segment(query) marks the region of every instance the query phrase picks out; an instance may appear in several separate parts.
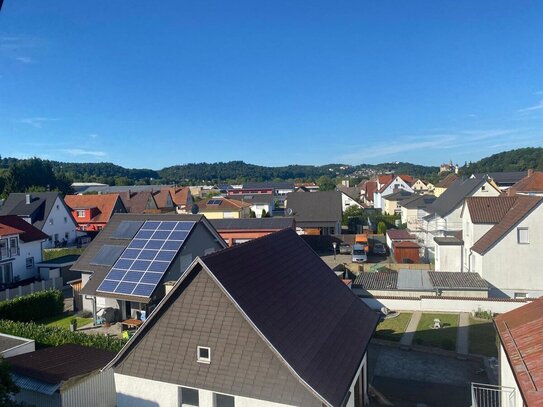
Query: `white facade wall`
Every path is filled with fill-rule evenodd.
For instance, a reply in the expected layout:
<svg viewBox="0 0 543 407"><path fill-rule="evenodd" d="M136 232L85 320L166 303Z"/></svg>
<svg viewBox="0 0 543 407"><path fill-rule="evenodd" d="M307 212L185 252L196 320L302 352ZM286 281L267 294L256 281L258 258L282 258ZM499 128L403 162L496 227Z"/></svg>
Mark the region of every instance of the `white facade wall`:
<svg viewBox="0 0 543 407"><path fill-rule="evenodd" d="M508 296L513 297L515 292L527 293L531 296L538 297L543 295L543 274L541 270L541 248L543 248L543 205L539 205L536 209L511 230L506 236L499 241L489 250L483 256L471 251L471 264L472 270L478 273L491 284ZM517 231L519 227L528 228L529 238L529 244L518 244Z"/></svg>
<svg viewBox="0 0 543 407"><path fill-rule="evenodd" d="M375 192L374 197L374 208L378 208L382 209L384 206L383 197L389 195L393 193L395 189L402 189L413 193L414 191L409 185L398 176L389 184L390 185L381 192Z"/></svg>
<svg viewBox="0 0 543 407"><path fill-rule="evenodd" d="M257 219L262 217L262 210L265 210L268 214L272 215L272 211L273 209L272 204L252 204L251 209L255 214Z"/></svg>
<svg viewBox="0 0 543 407"><path fill-rule="evenodd" d="M113 369L109 368L102 372L97 373L78 382L74 386L61 390L62 402L63 407L116 407L116 395Z"/></svg>
<svg viewBox="0 0 543 407"><path fill-rule="evenodd" d="M503 391L501 400L503 406L518 407L524 407L524 405L522 397L511 368L505 352L501 343L500 344L499 363L500 369L499 380L500 386L507 387L514 389L514 393L515 403L511 405L509 399L509 394Z"/></svg>
<svg viewBox="0 0 543 407"><path fill-rule="evenodd" d="M462 266L463 246L459 245L436 245L435 254L435 270L438 271L454 272L458 272L462 271Z"/></svg>
<svg viewBox="0 0 543 407"><path fill-rule="evenodd" d="M27 279L37 276L37 271L36 264L42 261L42 241L36 241L25 243L19 239L19 243L20 255L14 257L12 264L14 282L17 276L21 280ZM32 257L34 258L33 267L26 268L26 259Z"/></svg>
<svg viewBox="0 0 543 407"><path fill-rule="evenodd" d="M44 248L50 248L54 247L56 233L58 236L58 241L62 241L66 234L68 234L68 244L74 244L76 237L76 225L71 215L67 210L60 197L57 197L52 208L50 213L47 218L42 229L43 232L50 236L50 239L44 243Z"/></svg>
<svg viewBox="0 0 543 407"><path fill-rule="evenodd" d="M177 407L181 406L180 393L180 386L175 384L156 381L115 373L115 383L117 394L117 407ZM289 407L289 405L232 395L235 397L235 407ZM214 407L214 401L213 392L209 390L199 389L199 407Z"/></svg>
<svg viewBox="0 0 543 407"><path fill-rule="evenodd" d="M362 208L362 205L358 202L353 199L344 193L342 191L341 195L342 199L342 210L343 212L348 208L352 206L358 206L356 207Z"/></svg>

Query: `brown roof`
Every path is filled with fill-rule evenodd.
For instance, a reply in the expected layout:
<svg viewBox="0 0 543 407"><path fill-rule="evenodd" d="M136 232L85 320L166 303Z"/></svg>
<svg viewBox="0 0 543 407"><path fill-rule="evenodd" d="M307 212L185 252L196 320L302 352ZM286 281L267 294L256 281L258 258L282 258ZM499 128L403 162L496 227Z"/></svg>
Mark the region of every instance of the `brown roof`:
<svg viewBox="0 0 543 407"><path fill-rule="evenodd" d="M114 357L115 353L96 348L83 346L74 344L65 344L60 346L42 349L36 351L15 356L6 359L12 371L20 375L51 384L58 384L69 379L96 371L106 366Z"/></svg>
<svg viewBox="0 0 543 407"><path fill-rule="evenodd" d="M449 174L442 180L436 185L436 187L441 188L447 188L451 185L457 180L460 178L456 175L457 174L452 173L450 174Z"/></svg>
<svg viewBox="0 0 543 407"><path fill-rule="evenodd" d="M244 208L248 208L252 206L251 204L246 202L225 198L211 198L206 200L199 202L198 205L200 212L207 211L223 212L224 211L233 211L231 210L238 211ZM221 205L208 205L209 201L221 201Z"/></svg>
<svg viewBox="0 0 543 407"><path fill-rule="evenodd" d="M16 215L8 215L6 216L0 216L0 236L11 234L18 234L20 238L23 242L32 242L32 241L48 239L49 236L20 217Z"/></svg>
<svg viewBox="0 0 543 407"><path fill-rule="evenodd" d="M420 246L416 243L412 241L397 241L399 242L394 242L394 248L420 248Z"/></svg>
<svg viewBox="0 0 543 407"><path fill-rule="evenodd" d="M114 209L118 199L120 199L118 192L113 194L93 195L66 195L64 199L66 203L72 210L92 208L96 208L100 211L95 217L90 220L93 222L105 222L107 223L113 214Z"/></svg>
<svg viewBox="0 0 543 407"><path fill-rule="evenodd" d="M169 208L173 209L173 206L168 203L168 197L173 205L173 200L169 190L165 189L163 189L158 191L153 192L153 195L156 203L159 209L169 209Z"/></svg>
<svg viewBox="0 0 543 407"><path fill-rule="evenodd" d="M490 248L508 233L535 208L541 203L543 197L535 196L518 196L514 204L497 225L495 225L486 233L473 245L472 250L482 255L487 252Z"/></svg>
<svg viewBox="0 0 543 407"><path fill-rule="evenodd" d="M528 407L543 407L543 329L543 299L538 299L529 304L495 317L494 321L501 343L525 404Z"/></svg>
<svg viewBox="0 0 543 407"><path fill-rule="evenodd" d="M186 206L190 195L190 189L187 185L187 187L179 188L174 188L170 189L170 193L172 197L174 204L178 206Z"/></svg>
<svg viewBox="0 0 543 407"><path fill-rule="evenodd" d="M377 179L380 184L387 184L391 182L395 176L393 175L395 174L387 174L385 175L379 175Z"/></svg>
<svg viewBox="0 0 543 407"><path fill-rule="evenodd" d="M508 189L508 194L514 194L518 192L543 192L543 172L535 171L530 173L525 177L516 183Z"/></svg>
<svg viewBox="0 0 543 407"><path fill-rule="evenodd" d="M410 234L408 230L402 229L391 229L386 232L387 236L388 235L391 240L415 240L416 238L414 235Z"/></svg>
<svg viewBox="0 0 543 407"><path fill-rule="evenodd" d="M373 203L374 200L374 194L377 190L377 182L373 181L367 181L364 186L366 199Z"/></svg>
<svg viewBox="0 0 543 407"><path fill-rule="evenodd" d="M400 174L399 176L402 180L408 184L411 184L415 182L416 180L412 176L405 174Z"/></svg>
<svg viewBox="0 0 543 407"><path fill-rule="evenodd" d="M471 221L476 224L495 224L500 222L517 200L516 196L509 197L503 196L499 196L495 197L466 197L466 203L470 213Z"/></svg>
<svg viewBox="0 0 543 407"><path fill-rule="evenodd" d="M155 209L153 208L146 208L150 198L156 209L157 205L158 206L155 199L153 194L149 191L145 191L133 192L123 192L119 193L121 199L124 205L129 213L143 213L149 209Z"/></svg>

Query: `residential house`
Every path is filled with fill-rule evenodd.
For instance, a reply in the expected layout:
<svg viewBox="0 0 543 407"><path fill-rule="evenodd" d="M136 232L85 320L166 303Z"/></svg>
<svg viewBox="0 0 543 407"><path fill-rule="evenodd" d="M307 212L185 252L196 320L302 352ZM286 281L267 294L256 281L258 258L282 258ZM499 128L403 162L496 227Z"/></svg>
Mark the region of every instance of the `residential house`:
<svg viewBox="0 0 543 407"><path fill-rule="evenodd" d="M131 192L133 191L121 192L120 191L119 195L125 208L126 208L127 213L141 214L146 213L159 213L161 212L156 201L153 192L146 190L148 191Z"/></svg>
<svg viewBox="0 0 543 407"><path fill-rule="evenodd" d="M543 324L543 299L539 299L521 307L495 317L494 322L500 343L499 356L499 386L491 395L484 391L484 385L479 391L479 386L472 385L472 394L479 395L480 405L492 405L499 395L499 405L514 407L541 407L543 403L543 379L542 372L543 350L541 344L543 340L543 332L541 328Z"/></svg>
<svg viewBox="0 0 543 407"><path fill-rule="evenodd" d="M391 194L399 190L404 190L412 193L414 192L409 183L404 180L404 178L409 179L407 176L393 176L393 178L374 193L374 208L383 209L384 207L383 197Z"/></svg>
<svg viewBox="0 0 543 407"><path fill-rule="evenodd" d="M502 191L505 191L528 175L528 171L517 171L513 172L501 172L479 173L471 174L471 178L477 178L479 179L486 178Z"/></svg>
<svg viewBox="0 0 543 407"><path fill-rule="evenodd" d="M0 333L0 357L5 359L5 358L18 355L25 353L32 352L35 350L35 341L33 340L21 337Z"/></svg>
<svg viewBox="0 0 543 407"><path fill-rule="evenodd" d="M198 213L204 215L209 219L221 219L244 218L249 218L251 215L251 210L252 204L233 199L221 197L214 197L198 203Z"/></svg>
<svg viewBox="0 0 543 407"><path fill-rule="evenodd" d="M378 188L378 182L369 180L361 182L358 186L361 191L361 197L362 203L369 207L374 207L374 195Z"/></svg>
<svg viewBox="0 0 543 407"><path fill-rule="evenodd" d="M306 183L296 183L294 184L295 190L297 190L301 188L305 189L308 192L318 192L320 188L319 185L313 182L310 182Z"/></svg>
<svg viewBox="0 0 543 407"><path fill-rule="evenodd" d="M35 351L6 358L13 382L19 387L19 391L12 397L15 401L26 405L60 407L66 406L75 407L115 407L116 396L114 378L112 369L101 370L113 359L115 353L96 348L72 344L66 344L58 346L40 349Z"/></svg>
<svg viewBox="0 0 543 407"><path fill-rule="evenodd" d="M319 407L360 407L368 403L367 382L367 349L379 317L348 288L293 230L288 229L197 259L112 362L117 392L117 407L190 405L208 407L242 406L251 407L294 406Z"/></svg>
<svg viewBox="0 0 543 407"><path fill-rule="evenodd" d="M404 229L390 229L386 231L386 243L392 253L393 247L395 242L403 242L405 241L416 242L417 238L416 236L412 234L408 231Z"/></svg>
<svg viewBox="0 0 543 407"><path fill-rule="evenodd" d="M342 211L344 211L351 206L355 206L359 208L365 208L360 202L360 189L357 187L349 187L342 185L338 185L337 190L341 192L342 206Z"/></svg>
<svg viewBox="0 0 543 407"><path fill-rule="evenodd" d="M171 195L176 208L177 213L182 214L190 214L194 203L194 200L189 187L185 187L177 188L178 187L170 189Z"/></svg>
<svg viewBox="0 0 543 407"><path fill-rule="evenodd" d="M509 188L506 192L510 195L520 194L523 195L532 195L543 196L543 172L528 170L526 177L522 179Z"/></svg>
<svg viewBox="0 0 543 407"><path fill-rule="evenodd" d="M127 211L118 193L111 193L113 194L95 195L90 194L86 195L66 195L65 202L72 211L72 214L78 225L77 229L81 231L92 232L99 232L106 226L113 214L120 213L126 213Z"/></svg>
<svg viewBox="0 0 543 407"><path fill-rule="evenodd" d="M158 209L163 213L174 212L176 211L176 206L174 203L172 195L169 189L159 189L161 190L151 191L157 204Z"/></svg>
<svg viewBox="0 0 543 407"><path fill-rule="evenodd" d="M462 226L461 213L465 198L473 196L484 196L488 197L497 196L502 193L485 179L473 179L457 180L427 208L429 215L418 220L418 224L415 229L419 242L424 248L424 256L427 262L435 260L435 237L454 236L456 232L462 231Z"/></svg>
<svg viewBox="0 0 543 407"><path fill-rule="evenodd" d="M411 188L416 192L421 193L427 192L431 192L435 189L433 184L429 183L431 182L426 182L421 179L417 179L411 184Z"/></svg>
<svg viewBox="0 0 543 407"><path fill-rule="evenodd" d="M102 185L104 184L96 186L90 186L86 188L77 190L77 194L111 194L132 191L130 192L152 191L167 190L174 187L174 185L134 185L116 186Z"/></svg>
<svg viewBox="0 0 543 407"><path fill-rule="evenodd" d="M463 266L464 252L464 242L461 237L462 232L458 232L452 236L438 236L434 237L435 247L435 269L441 272L463 272L464 268Z"/></svg>
<svg viewBox="0 0 543 407"><path fill-rule="evenodd" d="M467 198L462 215L464 249L463 258L463 270L477 273L491 284L491 295L497 297L503 296L515 298L536 297L543 295L543 275L539 272L541 260L538 248L543 247L543 197L519 195L515 196L503 196L492 198Z"/></svg>
<svg viewBox="0 0 543 407"><path fill-rule="evenodd" d="M275 217L273 218L247 219L214 219L210 220L211 224L228 244L230 246L243 243L288 228L296 230L295 222L294 218L288 217Z"/></svg>
<svg viewBox="0 0 543 407"><path fill-rule="evenodd" d="M412 231L416 231L417 220L422 218L428 215L428 211L427 209L436 199L435 195L423 194L425 195L413 194L410 198L405 199L398 203L400 210L402 224L406 224L408 229Z"/></svg>
<svg viewBox="0 0 543 407"><path fill-rule="evenodd" d="M272 193L268 194L249 194L231 195L228 199L244 202L251 205L250 209L254 213L257 218L261 218L263 216L272 216L274 208L274 197Z"/></svg>
<svg viewBox="0 0 543 407"><path fill-rule="evenodd" d="M115 214L104 229L91 243L71 269L82 273L82 287L80 293L83 297L83 308L101 316L105 309L110 308L117 310L109 314L116 319L128 319L140 316L142 311L148 315L165 295L164 283L177 280L196 257L227 247L227 245L205 217L200 215L156 214Z"/></svg>
<svg viewBox="0 0 543 407"><path fill-rule="evenodd" d="M410 200L414 194L406 190L400 189L401 190L396 190L390 194L383 196L382 200L383 204L382 211L384 214L389 215L401 214L401 203L404 201Z"/></svg>
<svg viewBox="0 0 543 407"><path fill-rule="evenodd" d="M456 173L452 173L447 175L444 179L437 183L433 191L435 196L438 197L449 187L459 179L458 175L454 174Z"/></svg>
<svg viewBox="0 0 543 407"><path fill-rule="evenodd" d="M20 282L33 279L37 277L36 263L42 262L42 247L49 237L46 234L20 217L15 215L9 215L7 216L0 216L0 287L5 288Z"/></svg>
<svg viewBox="0 0 543 407"><path fill-rule="evenodd" d="M283 208L285 199L288 193L295 191L294 183L288 182L251 182L243 184L242 188L234 188L227 191L227 196L230 197L233 195L256 194L272 194L277 202L277 207Z"/></svg>
<svg viewBox="0 0 543 407"><path fill-rule="evenodd" d="M303 193L296 192L288 194L285 203L285 216L294 216L296 223L296 228L299 234L324 235L338 234L341 232L342 206L341 193L337 191L324 191L326 192Z"/></svg>
<svg viewBox="0 0 543 407"><path fill-rule="evenodd" d="M43 248L49 248L54 247L63 242L69 245L74 244L77 236L76 234L77 224L72 215L71 212L58 192L46 192L36 193L11 193L0 210L0 216L11 215L16 215L24 219L29 223L40 230L48 236L48 240L44 243Z"/></svg>

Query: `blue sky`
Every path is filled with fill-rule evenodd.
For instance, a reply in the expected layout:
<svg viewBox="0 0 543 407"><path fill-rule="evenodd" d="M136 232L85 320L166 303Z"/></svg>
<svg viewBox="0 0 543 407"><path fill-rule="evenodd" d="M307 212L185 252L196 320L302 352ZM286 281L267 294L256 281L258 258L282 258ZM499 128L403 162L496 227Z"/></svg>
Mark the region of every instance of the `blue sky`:
<svg viewBox="0 0 543 407"><path fill-rule="evenodd" d="M159 1L51 1L5 0L0 16L0 155L22 157L37 156L56 160L86 162L108 161L130 167L158 168L188 162L241 160L264 165L346 163L350 164L404 161L433 165L451 159L460 163L509 149L543 144L543 2L535 0L374 1Z"/></svg>

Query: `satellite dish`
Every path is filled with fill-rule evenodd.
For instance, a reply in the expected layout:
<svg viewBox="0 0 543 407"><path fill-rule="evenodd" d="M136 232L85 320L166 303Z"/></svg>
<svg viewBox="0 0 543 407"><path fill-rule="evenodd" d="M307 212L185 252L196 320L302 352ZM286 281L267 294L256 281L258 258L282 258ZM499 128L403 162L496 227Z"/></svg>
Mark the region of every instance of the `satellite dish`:
<svg viewBox="0 0 543 407"><path fill-rule="evenodd" d="M191 209L191 213L194 214L198 214L199 210L199 209L198 205L194 204L195 205L192 205Z"/></svg>
<svg viewBox="0 0 543 407"><path fill-rule="evenodd" d="M289 215L293 215L293 210L292 208L288 208L287 210L287 214Z"/></svg>

